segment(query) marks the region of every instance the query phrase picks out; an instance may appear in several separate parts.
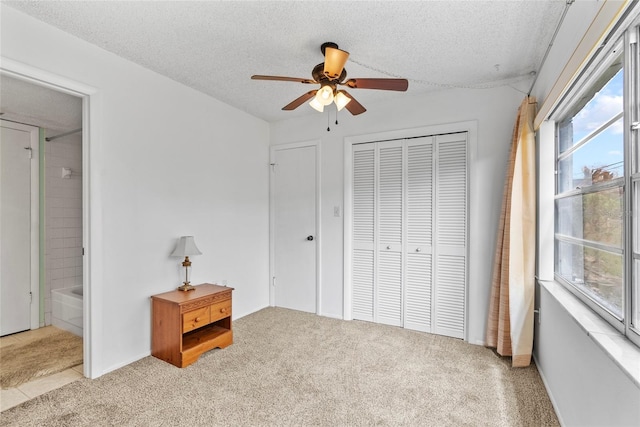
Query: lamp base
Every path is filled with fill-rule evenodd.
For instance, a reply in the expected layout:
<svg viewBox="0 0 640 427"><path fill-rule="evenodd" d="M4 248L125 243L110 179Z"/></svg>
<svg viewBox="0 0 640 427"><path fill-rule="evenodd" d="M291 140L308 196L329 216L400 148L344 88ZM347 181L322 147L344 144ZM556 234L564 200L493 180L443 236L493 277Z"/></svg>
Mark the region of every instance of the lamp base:
<svg viewBox="0 0 640 427"><path fill-rule="evenodd" d="M184 283L183 285L177 288L178 290L183 291L191 291L195 290L195 286L194 286L189 283Z"/></svg>

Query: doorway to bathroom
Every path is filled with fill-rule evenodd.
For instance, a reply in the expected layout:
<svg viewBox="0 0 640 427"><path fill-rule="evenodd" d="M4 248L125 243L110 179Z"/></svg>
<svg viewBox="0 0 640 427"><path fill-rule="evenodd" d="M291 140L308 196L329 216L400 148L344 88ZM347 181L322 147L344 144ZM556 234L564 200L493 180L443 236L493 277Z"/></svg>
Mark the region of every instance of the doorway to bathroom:
<svg viewBox="0 0 640 427"><path fill-rule="evenodd" d="M14 237L11 248L3 246L2 257L3 265L2 302L3 309L11 306L12 317L23 318L25 300L37 309L37 316L31 315L31 322L16 324L9 329L2 328L1 336L52 324L82 336L83 241L82 98L7 76L2 74L0 110L3 127L2 153L12 153L12 158L3 155L3 172L2 237ZM17 284L26 279L37 285L30 288ZM13 272L12 277L4 277L5 268ZM63 289L69 290L62 294L55 292ZM12 255L16 248L20 255ZM78 297L79 302L73 301L73 297Z"/></svg>
<svg viewBox="0 0 640 427"><path fill-rule="evenodd" d="M28 338L22 331L31 330L29 337L50 335L51 328L84 338L84 313L83 292L84 288L83 167L83 98L4 74L0 74L0 117L2 121L2 149L1 153L2 193L0 233L2 237L2 282L0 286L0 303L2 307L2 346L15 344Z"/></svg>

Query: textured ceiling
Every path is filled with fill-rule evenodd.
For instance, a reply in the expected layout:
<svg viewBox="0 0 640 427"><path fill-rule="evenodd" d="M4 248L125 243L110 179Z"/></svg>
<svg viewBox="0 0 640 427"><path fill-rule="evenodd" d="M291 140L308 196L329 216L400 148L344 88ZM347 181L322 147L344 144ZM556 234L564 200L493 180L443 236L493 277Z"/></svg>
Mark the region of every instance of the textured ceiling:
<svg viewBox="0 0 640 427"><path fill-rule="evenodd" d="M202 2L182 1L163 2L157 1L118 2L84 1L3 1L3 5L8 5L105 49L268 121L275 121L315 112L306 104L291 112L283 112L280 108L313 87L297 83L249 80L252 73L309 78L313 66L324 61L319 48L324 41L332 41L352 54L346 66L349 77L403 77L409 80L408 94L428 92L446 87L491 87L508 84L526 92L532 80L531 72L538 69L566 2L562 0L536 0L474 1L379 1L375 2L317 1L206 1ZM408 95L402 93L357 89L350 92L370 111L379 100Z"/></svg>

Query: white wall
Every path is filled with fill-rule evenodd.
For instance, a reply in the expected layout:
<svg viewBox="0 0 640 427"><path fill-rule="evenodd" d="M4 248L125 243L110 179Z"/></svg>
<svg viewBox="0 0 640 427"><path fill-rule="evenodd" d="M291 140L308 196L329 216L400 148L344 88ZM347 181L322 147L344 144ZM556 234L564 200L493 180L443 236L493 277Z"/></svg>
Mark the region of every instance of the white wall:
<svg viewBox="0 0 640 427"><path fill-rule="evenodd" d="M334 206L343 207L344 182L343 177L344 137L467 121L478 121L478 150L475 156L474 175L470 177L472 199L477 203L470 205L470 249L468 342L483 344L488 307L493 253L503 190L504 176L510 145L511 134L519 104L524 98L523 94L508 87L481 90L447 90L420 96L405 95L392 101L365 105L367 112L354 118L346 112L340 113L339 126L331 124L331 131L327 132L327 115L314 112L305 117L278 122L271 126L271 144L278 144L316 139L321 140L321 231L322 252L321 315L343 318L343 217L333 217ZM352 94L356 97L359 90L353 90Z"/></svg>
<svg viewBox="0 0 640 427"><path fill-rule="evenodd" d="M78 133L45 142L45 277L44 300L45 325L51 325L52 312L51 297L51 290L82 285L83 270L82 265L82 248L83 244L82 233L82 133ZM62 167L66 167L72 169L72 175L66 179L62 177ZM49 130L45 130L45 136L49 137L61 133Z"/></svg>
<svg viewBox="0 0 640 427"><path fill-rule="evenodd" d="M535 323L534 357L562 425L573 426L596 425L617 426L638 425L640 421L640 410L638 404L640 397L640 389L591 336L588 331L575 320L575 313L571 313L545 288L536 283L536 308L540 310L540 319ZM542 234L538 239L538 277L545 280L553 280L553 243L554 141L555 129L552 122L543 122L538 133L539 145L539 183L540 199L539 230ZM573 3L570 9L533 91L540 101L544 99L590 25L602 2L586 1ZM573 304L582 304L576 298Z"/></svg>
<svg viewBox="0 0 640 427"><path fill-rule="evenodd" d="M91 376L97 376L150 354L150 295L174 289L181 282L180 260L169 257L179 235L193 234L203 255L193 258L193 283L225 278L234 288L234 317L240 317L268 305L268 124L247 114L69 35L1 4L1 56L95 88L97 93L90 100L100 114L93 117L88 176L91 187L92 243L88 250L92 253L92 275L91 279L93 360Z"/></svg>
<svg viewBox="0 0 640 427"><path fill-rule="evenodd" d="M538 308L540 309L540 321L536 322L535 341L535 358L538 369L542 376L561 423L566 426L640 426L640 388L629 377L594 340L589 334L544 286L539 286ZM615 341L619 338L612 337L610 341Z"/></svg>

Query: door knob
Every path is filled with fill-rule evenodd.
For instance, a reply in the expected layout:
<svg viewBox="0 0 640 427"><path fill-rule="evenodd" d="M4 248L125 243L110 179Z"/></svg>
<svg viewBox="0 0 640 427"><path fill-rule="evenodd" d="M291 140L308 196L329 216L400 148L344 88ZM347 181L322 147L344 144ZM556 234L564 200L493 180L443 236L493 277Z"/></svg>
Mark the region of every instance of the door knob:
<svg viewBox="0 0 640 427"><path fill-rule="evenodd" d="M306 240L311 241L315 240L313 239L315 238L311 235L309 235L306 239Z"/></svg>

